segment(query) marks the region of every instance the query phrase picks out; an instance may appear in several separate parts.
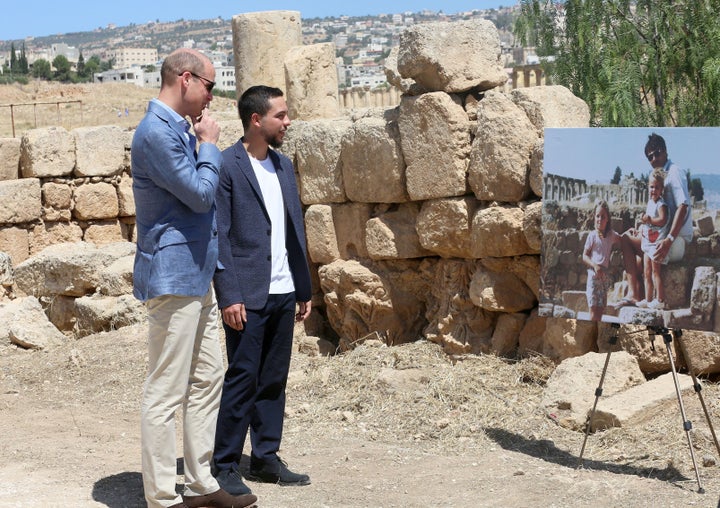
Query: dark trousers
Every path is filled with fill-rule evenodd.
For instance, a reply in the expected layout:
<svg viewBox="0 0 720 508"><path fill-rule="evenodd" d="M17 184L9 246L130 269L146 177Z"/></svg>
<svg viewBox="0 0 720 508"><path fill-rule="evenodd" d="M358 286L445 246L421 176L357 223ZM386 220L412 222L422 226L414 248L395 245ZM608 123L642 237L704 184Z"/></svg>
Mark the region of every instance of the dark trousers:
<svg viewBox="0 0 720 508"><path fill-rule="evenodd" d="M285 391L289 368L293 338L295 307L295 293L270 295L264 308L258 310L246 309L247 321L242 332L225 326L228 367L225 375L216 431L213 461L215 471L227 469L240 462L244 444L249 428L252 456L262 460L275 459L282 435L285 405Z"/></svg>

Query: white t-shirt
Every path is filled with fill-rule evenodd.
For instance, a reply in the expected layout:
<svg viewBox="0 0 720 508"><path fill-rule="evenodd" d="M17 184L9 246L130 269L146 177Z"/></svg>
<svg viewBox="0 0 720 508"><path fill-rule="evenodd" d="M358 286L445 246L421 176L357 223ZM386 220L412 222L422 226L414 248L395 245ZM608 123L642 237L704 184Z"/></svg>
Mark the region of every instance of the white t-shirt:
<svg viewBox="0 0 720 508"><path fill-rule="evenodd" d="M272 264L269 294L286 294L294 291L294 285L288 261L288 255L286 245L286 212L281 189L275 168L269 156L261 161L249 156L252 166L260 187L266 209L271 220L271 246Z"/></svg>

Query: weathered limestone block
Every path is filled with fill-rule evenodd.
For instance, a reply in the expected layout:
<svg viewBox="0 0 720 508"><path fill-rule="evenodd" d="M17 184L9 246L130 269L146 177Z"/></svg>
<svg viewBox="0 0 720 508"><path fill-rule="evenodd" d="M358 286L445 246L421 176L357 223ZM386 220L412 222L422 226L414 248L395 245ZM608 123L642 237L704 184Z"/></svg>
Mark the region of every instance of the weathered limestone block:
<svg viewBox="0 0 720 508"><path fill-rule="evenodd" d="M525 212L517 206L492 206L477 211L473 219L471 237L473 257L477 258L492 257L506 257L527 254L535 252L528 244L523 227Z"/></svg>
<svg viewBox="0 0 720 508"><path fill-rule="evenodd" d="M493 272L480 264L472 276L469 291L470 299L479 307L492 312L501 312L512 313L532 309L537 303L536 296L528 286L515 274L507 272Z"/></svg>
<svg viewBox="0 0 720 508"><path fill-rule="evenodd" d="M10 301L6 303L0 302L0 343L12 343L26 349L48 349L61 344L65 341L65 337L55 326L50 323L37 298L31 296Z"/></svg>
<svg viewBox="0 0 720 508"><path fill-rule="evenodd" d="M447 354L486 353L490 351L492 336L497 314L485 310L475 305L470 298L469 288L472 275L476 268L476 261L470 260L441 259L433 263L426 262L425 266L430 280L426 316L428 324L423 333L427 339L441 345Z"/></svg>
<svg viewBox="0 0 720 508"><path fill-rule="evenodd" d="M513 355L516 351L518 346L520 334L528 317L525 313L501 313L498 317L496 325L491 339L492 353L500 356Z"/></svg>
<svg viewBox="0 0 720 508"><path fill-rule="evenodd" d="M42 200L42 218L44 222L70 221L71 217L72 197L72 189L70 185L65 183L47 182L41 186Z"/></svg>
<svg viewBox="0 0 720 508"><path fill-rule="evenodd" d="M144 322L147 317L147 312L145 306L131 295L123 295L118 297L98 295L78 297L75 302L75 308L76 320L74 330L75 336L79 338L95 333L114 330L122 327Z"/></svg>
<svg viewBox="0 0 720 508"><path fill-rule="evenodd" d="M0 224L18 224L32 222L39 220L42 213L40 180L36 178L23 178L21 179L0 181Z"/></svg>
<svg viewBox="0 0 720 508"><path fill-rule="evenodd" d="M301 13L297 11L279 10L260 12L244 13L232 17L233 50L235 63L236 89L238 97L250 86L264 84L285 90L286 84L283 63L286 54L290 48L302 45Z"/></svg>
<svg viewBox="0 0 720 508"><path fill-rule="evenodd" d="M217 145L220 150L223 150L237 143L244 134L244 129L241 120L237 119L238 120L225 120L217 121L221 129L220 136ZM287 136L284 142L287 143Z"/></svg>
<svg viewBox="0 0 720 508"><path fill-rule="evenodd" d="M503 93L490 91L480 102L477 111L477 135L473 141L468 170L468 179L471 188L479 200L491 201L516 202L525 198L529 192L528 177L530 156L539 136L526 114Z"/></svg>
<svg viewBox="0 0 720 508"><path fill-rule="evenodd" d="M527 205L525 208L525 212L523 220L523 231L528 245L532 252L540 255L542 243L542 201L537 201Z"/></svg>
<svg viewBox="0 0 720 508"><path fill-rule="evenodd" d="M370 204L360 203L346 203L332 206L334 224L340 258L346 260L369 257L365 241L365 231L366 225L371 216L372 208Z"/></svg>
<svg viewBox="0 0 720 508"><path fill-rule="evenodd" d="M539 316L537 308L532 310L522 330L519 335L518 348L518 355L524 355L541 354L543 341L547 320L545 317Z"/></svg>
<svg viewBox="0 0 720 508"><path fill-rule="evenodd" d="M99 282L99 274L103 268L120 257L129 255L134 252L135 246L128 242L121 242L98 248L91 244L83 242L77 242L52 245L15 267L15 279L17 287L27 294L39 297L45 296L50 297L55 295L80 296L95 292Z"/></svg>
<svg viewBox="0 0 720 508"><path fill-rule="evenodd" d="M547 413L555 415L555 419L561 426L575 430L583 430L589 412L593 407L595 396L593 388L598 386L606 355L590 352L582 355L562 360L548 379L541 403ZM634 356L621 351L613 355L606 371L603 386L603 403L609 397L646 382Z"/></svg>
<svg viewBox="0 0 720 508"><path fill-rule="evenodd" d="M544 139L538 138L531 152L529 166L530 170L528 179L530 188L535 196L542 197L543 193L543 169L544 147Z"/></svg>
<svg viewBox="0 0 720 508"><path fill-rule="evenodd" d="M71 130L75 141L76 161L74 173L78 177L95 176L113 176L119 174L124 170L126 165L125 156L125 140L122 127L111 125L104 126L82 127Z"/></svg>
<svg viewBox="0 0 720 508"><path fill-rule="evenodd" d="M97 221L87 226L83 234L83 241L94 244L97 246L104 245L121 241L128 239L121 223L117 220L109 220L105 221Z"/></svg>
<svg viewBox="0 0 720 508"><path fill-rule="evenodd" d="M82 229L77 223L69 222L47 222L34 227L29 238L29 254L35 255L47 247L61 243L70 243L82 241L83 233Z"/></svg>
<svg viewBox="0 0 720 508"><path fill-rule="evenodd" d="M136 211L134 197L132 190L132 178L127 174L123 174L117 186L118 207L118 215L121 217L135 217Z"/></svg>
<svg viewBox="0 0 720 508"><path fill-rule="evenodd" d="M694 314L702 316L704 320L709 321L715 306L717 294L716 283L716 273L714 268L710 266L698 266L695 270L694 278L691 291L690 306Z"/></svg>
<svg viewBox="0 0 720 508"><path fill-rule="evenodd" d="M407 193L413 201L463 195L467 192L466 178L468 159L470 152L470 136L468 119L464 109L447 94L443 92L434 92L414 97L405 96L401 99L400 108L399 125L402 151L407 165L406 171Z"/></svg>
<svg viewBox="0 0 720 508"><path fill-rule="evenodd" d="M711 235L715 232L714 217L711 215L705 215L696 219L696 224L698 229L701 236L706 237Z"/></svg>
<svg viewBox="0 0 720 508"><path fill-rule="evenodd" d="M56 295L50 298L45 298L47 301L45 312L50 322L62 332L66 335L71 335L76 321L75 312L75 297L71 297L59 295Z"/></svg>
<svg viewBox="0 0 720 508"><path fill-rule="evenodd" d="M88 183L80 185L74 191L75 205L73 212L74 216L80 220L105 219L118 217L119 212L119 208L117 192L115 188L112 184L104 182Z"/></svg>
<svg viewBox="0 0 720 508"><path fill-rule="evenodd" d="M134 255L128 255L119 258L106 267L101 269L98 274L98 282L97 291L101 294L107 296L119 296L133 293L133 277Z"/></svg>
<svg viewBox="0 0 720 508"><path fill-rule="evenodd" d="M552 128L589 127L590 119L589 107L583 100L573 95L571 91L563 86L556 85L552 86L543 86L519 88L510 91L510 99L526 112L527 116L536 128L539 136L543 137L543 128Z"/></svg>
<svg viewBox="0 0 720 508"><path fill-rule="evenodd" d="M666 290L666 301L667 307L671 309L686 308L690 306L690 298L692 287L692 281L695 275L691 272L692 267L684 263L670 263L664 267L663 274L663 280L666 288L671 288L671 290Z"/></svg>
<svg viewBox="0 0 720 508"><path fill-rule="evenodd" d="M21 142L21 155L20 162L21 174L23 178L37 177L38 178L62 176L71 174L75 166L75 144L74 137L65 129L61 127L50 127L30 130L23 135Z"/></svg>
<svg viewBox="0 0 720 508"><path fill-rule="evenodd" d="M405 164L400 147L400 134L397 122L389 122L381 118L370 117L358 119L343 137L341 155L343 180L347 197L352 201L374 203L396 203L408 201L405 178Z"/></svg>
<svg viewBox="0 0 720 508"><path fill-rule="evenodd" d="M541 353L556 361L561 361L567 358L583 355L597 349L597 327L595 322L587 321L580 321L572 319L557 318L553 317L547 319L543 345L543 351Z"/></svg>
<svg viewBox="0 0 720 508"><path fill-rule="evenodd" d="M18 138L0 138L0 181L17 179L20 175L19 171L20 153L21 140Z"/></svg>
<svg viewBox="0 0 720 508"><path fill-rule="evenodd" d="M423 296L429 290L420 270L418 262L402 261L391 264L379 263L367 268L356 261L337 261L320 267L318 271L323 292L330 324L342 339L352 343L371 335L381 339L389 346L417 340L425 323L424 317L425 309Z"/></svg>
<svg viewBox="0 0 720 508"><path fill-rule="evenodd" d="M0 251L0 286L10 286L14 283L12 263L12 259L8 253Z"/></svg>
<svg viewBox="0 0 720 508"><path fill-rule="evenodd" d="M17 227L0 227L0 250L6 253L10 256L13 265L17 265L29 257L30 251L29 233L26 229L22 229Z"/></svg>
<svg viewBox="0 0 720 508"><path fill-rule="evenodd" d="M711 333L692 330L683 330L681 337L673 342L674 351L683 351L683 364L687 366L691 366L694 373L698 375L714 374L720 372L720 337L715 333Z"/></svg>
<svg viewBox="0 0 720 508"><path fill-rule="evenodd" d="M334 118L340 116L340 111L338 99L338 77L335 59L335 44L331 42L296 46L288 49L284 59L287 102L290 117L306 120L321 118Z"/></svg>
<svg viewBox="0 0 720 508"><path fill-rule="evenodd" d="M341 164L340 165L341 140L352 126L350 121L344 119L334 120L317 120L309 122L295 122L296 144L297 170L300 176L300 194L303 204L317 204L340 203L346 201Z"/></svg>
<svg viewBox="0 0 720 508"><path fill-rule="evenodd" d="M324 205L316 204L308 207L305 214L305 224L308 254L312 262L320 264L328 264L340 258L340 256L333 218L333 211L331 205Z"/></svg>
<svg viewBox="0 0 720 508"><path fill-rule="evenodd" d="M530 289L537 299L539 299L540 285L540 260L539 256L533 255L497 258L484 258L479 262L486 268L497 273L505 272L510 273L516 276Z"/></svg>
<svg viewBox="0 0 720 508"><path fill-rule="evenodd" d="M408 259L428 256L432 254L421 246L415 227L416 220L419 209L419 205L415 203L401 205L396 209L382 214L369 220L366 225L365 233L366 237L365 241L369 257L374 260L389 259Z"/></svg>
<svg viewBox="0 0 720 508"><path fill-rule="evenodd" d="M387 81L404 93L408 95L419 95L431 91L416 83L414 79L407 78L407 80L401 76L398 70L398 61L399 47L395 46L391 48L391 49L383 65Z"/></svg>
<svg viewBox="0 0 720 508"><path fill-rule="evenodd" d="M645 326L629 325L622 324L618 330L606 323L599 323L597 344L598 352L603 353L612 352L610 363L612 363L616 351L626 352L636 358L641 371L647 375L651 375L668 371L670 367L662 337L649 335ZM611 340L613 336L617 337L616 343L612 345Z"/></svg>
<svg viewBox="0 0 720 508"><path fill-rule="evenodd" d="M508 78L501 62L500 40L497 29L493 23L487 20L478 19L454 22L439 22L420 24L405 29L400 35L399 49L397 66L401 76L405 78L412 78L419 84L430 90L450 92L463 92L471 89L488 90L504 84Z"/></svg>
<svg viewBox="0 0 720 508"><path fill-rule="evenodd" d="M416 228L420 243L423 248L443 257L472 258L471 247L471 223L479 204L473 197L463 197L461 198L449 198L424 201L417 219Z"/></svg>

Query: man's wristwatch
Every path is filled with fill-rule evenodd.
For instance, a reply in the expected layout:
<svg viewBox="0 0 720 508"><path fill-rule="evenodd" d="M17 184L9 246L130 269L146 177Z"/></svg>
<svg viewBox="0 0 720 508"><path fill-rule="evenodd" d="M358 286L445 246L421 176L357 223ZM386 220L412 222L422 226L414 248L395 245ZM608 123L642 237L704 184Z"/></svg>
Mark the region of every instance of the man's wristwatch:
<svg viewBox="0 0 720 508"><path fill-rule="evenodd" d="M674 243L675 238L672 234L668 234L666 238L670 240L672 244L673 241Z"/></svg>

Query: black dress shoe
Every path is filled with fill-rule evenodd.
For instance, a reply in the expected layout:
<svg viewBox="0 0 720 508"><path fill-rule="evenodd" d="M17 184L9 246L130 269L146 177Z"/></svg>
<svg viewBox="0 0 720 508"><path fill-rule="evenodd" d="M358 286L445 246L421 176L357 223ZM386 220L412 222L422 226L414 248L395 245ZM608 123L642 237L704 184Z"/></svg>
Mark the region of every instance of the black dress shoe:
<svg viewBox="0 0 720 508"><path fill-rule="evenodd" d="M247 495L252 493L250 488L243 482L242 477L236 466L234 465L228 469L219 470L215 476L216 479L220 487L231 495Z"/></svg>
<svg viewBox="0 0 720 508"><path fill-rule="evenodd" d="M247 508L255 505L257 498L255 495L248 495L234 496L221 489L211 494L196 496L183 496L184 504L189 508L199 508L203 507L218 508Z"/></svg>
<svg viewBox="0 0 720 508"><path fill-rule="evenodd" d="M248 472L245 476L248 480L266 483L272 483L284 486L302 486L311 484L309 475L292 472L288 469L286 463L277 457L270 460L261 460L251 456L250 467Z"/></svg>

